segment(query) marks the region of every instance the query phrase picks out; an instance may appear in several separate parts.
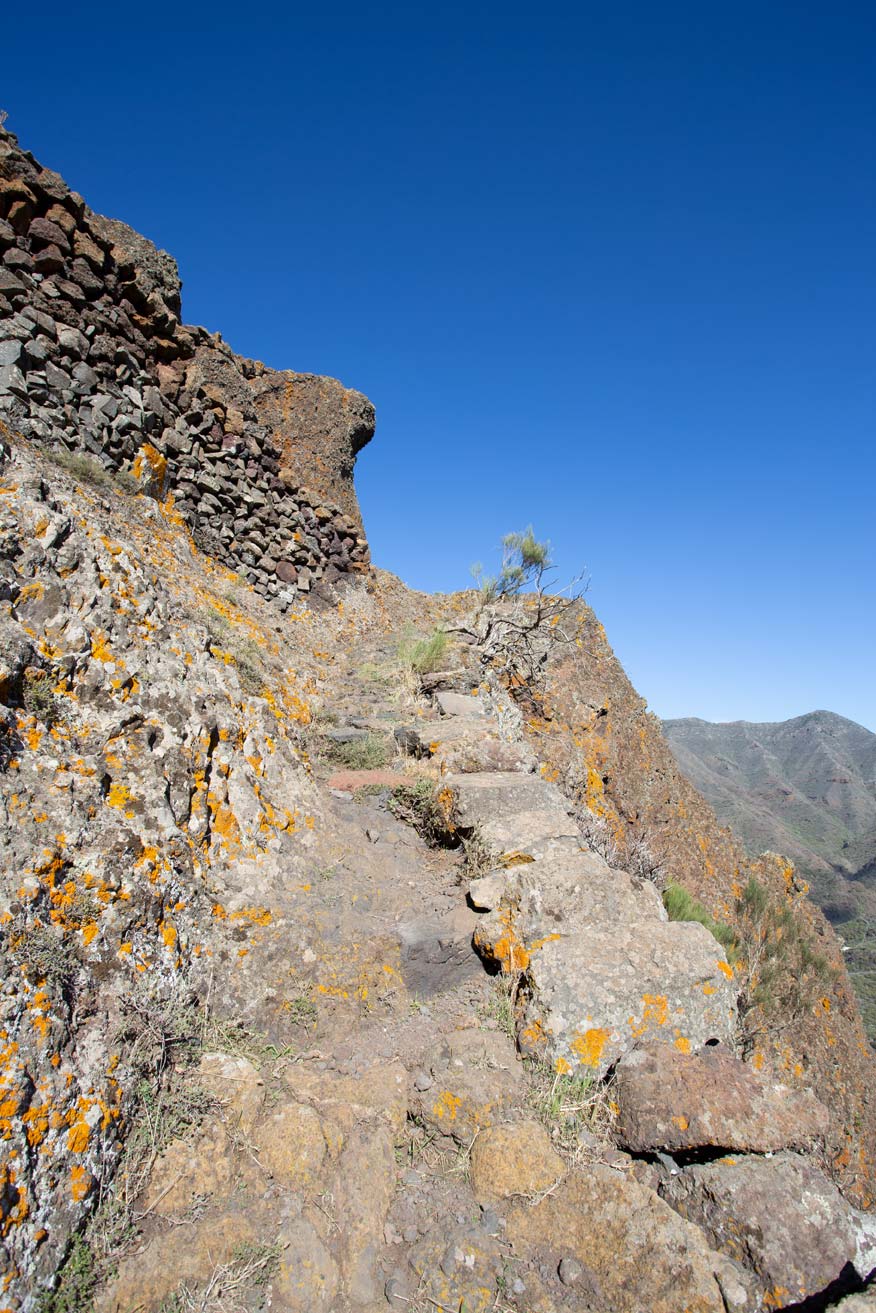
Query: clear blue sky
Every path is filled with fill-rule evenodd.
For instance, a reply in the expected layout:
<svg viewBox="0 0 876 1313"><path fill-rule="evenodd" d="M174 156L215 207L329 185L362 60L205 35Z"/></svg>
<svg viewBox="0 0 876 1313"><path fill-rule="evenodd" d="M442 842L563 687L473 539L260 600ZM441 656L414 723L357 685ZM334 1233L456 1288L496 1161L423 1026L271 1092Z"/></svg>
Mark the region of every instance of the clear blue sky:
<svg viewBox="0 0 876 1313"><path fill-rule="evenodd" d="M854 3L556 3L542 4L280 6L47 4L4 12L0 101L22 141L103 211L125 219L178 257L187 319L221 331L234 348L276 366L331 374L368 393L378 408L378 437L360 458L357 483L375 560L418 588L448 590L467 585L470 562L489 559L503 532L529 524L553 542L562 575L589 568L592 601L633 681L658 715L775 720L823 706L876 728L876 607L874 307L876 284L876 12L871 0Z"/></svg>

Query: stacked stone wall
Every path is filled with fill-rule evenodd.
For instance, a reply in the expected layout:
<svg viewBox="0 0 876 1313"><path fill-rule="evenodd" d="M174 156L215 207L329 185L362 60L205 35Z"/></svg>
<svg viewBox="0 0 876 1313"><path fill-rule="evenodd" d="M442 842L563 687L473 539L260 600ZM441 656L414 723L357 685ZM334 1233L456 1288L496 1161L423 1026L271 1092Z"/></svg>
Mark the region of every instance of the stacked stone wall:
<svg viewBox="0 0 876 1313"><path fill-rule="evenodd" d="M129 471L155 496L172 499L200 547L246 577L255 589L286 608L302 594L367 566L369 552L357 518L308 488L319 467L304 455L294 470L284 458L283 436L261 421L257 401L271 381L285 377L236 355L219 336L180 323L180 284L174 260L124 224L98 216L53 172L43 168L0 128L0 417L10 429L49 448L88 453L111 472ZM334 385L340 397L356 399L358 416L374 417L368 400ZM298 389L326 382L311 375L287 375Z"/></svg>

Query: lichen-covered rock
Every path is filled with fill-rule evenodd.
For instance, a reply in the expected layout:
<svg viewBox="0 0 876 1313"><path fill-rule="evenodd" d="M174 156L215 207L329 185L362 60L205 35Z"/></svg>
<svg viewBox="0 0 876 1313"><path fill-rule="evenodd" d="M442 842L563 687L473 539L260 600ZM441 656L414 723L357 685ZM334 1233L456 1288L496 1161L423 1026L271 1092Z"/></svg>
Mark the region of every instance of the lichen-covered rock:
<svg viewBox="0 0 876 1313"><path fill-rule="evenodd" d="M262 1167L287 1189L302 1189L312 1186L318 1177L327 1153L326 1140L318 1114L309 1105L282 1104L265 1118L258 1129L258 1159Z"/></svg>
<svg viewBox="0 0 876 1313"><path fill-rule="evenodd" d="M702 1232L674 1214L654 1192L607 1168L597 1166L574 1173L537 1203L515 1205L508 1214L506 1236L519 1254L535 1253L556 1272L561 1262L574 1259L577 1266L574 1293L581 1306L618 1313L678 1313L682 1308L687 1313L740 1313L752 1307L744 1274L721 1255L710 1250Z"/></svg>
<svg viewBox="0 0 876 1313"><path fill-rule="evenodd" d="M555 851L576 851L580 846L580 835L569 806L554 786L538 776L506 771L494 772L490 771L447 776L447 784L455 795L455 820L462 830L477 828L482 838L499 855L519 851L539 858Z"/></svg>
<svg viewBox="0 0 876 1313"><path fill-rule="evenodd" d="M794 1090L747 1065L722 1047L707 1047L689 1055L668 1044L651 1044L638 1047L620 1059L615 1072L614 1097L619 1108L616 1129L621 1144L635 1152L663 1150L669 1153L703 1147L759 1152L803 1147L826 1135L829 1113L810 1091Z"/></svg>
<svg viewBox="0 0 876 1313"><path fill-rule="evenodd" d="M320 807L296 745L296 728L308 714L298 687L278 671L269 701L241 688L241 662L251 630L237 608L222 596L228 576L194 554L176 525L147 502L134 518L87 486L74 497L69 477L57 470L48 482L44 464L21 445L5 465L0 513L0 603L9 669L0 704L0 947L3 963L3 1156L8 1214L5 1243L11 1286L34 1290L53 1272L72 1232L111 1179L134 1091L160 1057L160 1035L186 1033L199 989L222 1008L227 984L210 984L212 964L229 955L241 962L275 917L267 901L305 858ZM224 607L221 642L209 629Z"/></svg>
<svg viewBox="0 0 876 1313"><path fill-rule="evenodd" d="M699 1226L714 1246L757 1276L762 1301L770 1308L781 1308L818 1295L850 1270L863 1280L876 1268L876 1218L853 1209L818 1167L791 1152L768 1158L747 1156L691 1165L665 1179L660 1188L661 1195L683 1216Z"/></svg>
<svg viewBox="0 0 876 1313"><path fill-rule="evenodd" d="M531 1119L481 1130L471 1152L471 1173L473 1190L479 1199L503 1199L518 1196L536 1196L562 1180L567 1170L563 1161L555 1151L543 1126Z"/></svg>
<svg viewBox="0 0 876 1313"><path fill-rule="evenodd" d="M522 1097L523 1075L509 1040L500 1033L469 1030L454 1036L450 1052L445 1060L435 1062L434 1081L426 1091L412 1091L410 1107L412 1111L441 1135L449 1136L467 1148L481 1130L503 1120L508 1110Z"/></svg>
<svg viewBox="0 0 876 1313"><path fill-rule="evenodd" d="M652 884L613 870L595 852L559 853L510 868L505 874L498 903L492 888L488 899L495 905L474 933L479 952L506 972L523 972L518 1038L523 1049L548 1059L561 1072L579 1068L601 1074L643 1037L660 1036L685 1052L710 1040L731 1041L736 1013L733 973L718 942L699 924L667 921L658 895Z"/></svg>

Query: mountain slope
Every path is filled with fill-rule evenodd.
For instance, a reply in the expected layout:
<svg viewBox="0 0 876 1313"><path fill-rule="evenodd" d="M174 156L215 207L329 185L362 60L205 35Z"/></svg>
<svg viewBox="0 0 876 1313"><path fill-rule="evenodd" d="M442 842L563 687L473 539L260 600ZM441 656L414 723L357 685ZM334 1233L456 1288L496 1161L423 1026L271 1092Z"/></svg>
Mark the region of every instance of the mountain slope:
<svg viewBox="0 0 876 1313"><path fill-rule="evenodd" d="M872 882L876 857L876 734L831 712L818 711L783 722L713 724L694 718L664 721L663 729L685 774L709 799L721 820L729 824L752 856L769 848L787 854L810 881L817 900L833 920L845 920L857 910L861 893L850 882Z"/></svg>

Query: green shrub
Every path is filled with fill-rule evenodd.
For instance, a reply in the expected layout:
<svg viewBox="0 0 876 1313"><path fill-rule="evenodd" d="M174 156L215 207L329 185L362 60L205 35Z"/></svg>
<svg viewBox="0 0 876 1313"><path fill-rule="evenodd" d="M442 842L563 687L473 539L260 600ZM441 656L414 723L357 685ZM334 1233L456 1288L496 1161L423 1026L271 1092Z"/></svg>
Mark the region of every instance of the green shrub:
<svg viewBox="0 0 876 1313"><path fill-rule="evenodd" d="M402 639L398 646L398 655L401 662L415 673L420 675L444 668L449 642L449 636L443 629L437 628L426 638L407 637Z"/></svg>
<svg viewBox="0 0 876 1313"><path fill-rule="evenodd" d="M36 672L28 671L25 675L23 686L22 698L25 709L49 728L63 718L63 708L55 692L53 676L47 672Z"/></svg>
<svg viewBox="0 0 876 1313"><path fill-rule="evenodd" d="M733 929L726 923L717 921L710 915L705 907L695 899L680 885L670 882L662 894L663 904L671 921L692 921L703 925L724 948L728 961L735 962L738 958L738 947Z"/></svg>

